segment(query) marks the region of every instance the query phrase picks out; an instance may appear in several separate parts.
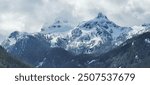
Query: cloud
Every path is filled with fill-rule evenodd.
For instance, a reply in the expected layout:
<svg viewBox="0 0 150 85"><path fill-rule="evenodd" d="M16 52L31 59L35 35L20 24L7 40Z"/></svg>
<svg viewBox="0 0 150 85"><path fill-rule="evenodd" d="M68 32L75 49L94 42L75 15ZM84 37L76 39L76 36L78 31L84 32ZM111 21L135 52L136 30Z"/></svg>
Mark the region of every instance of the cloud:
<svg viewBox="0 0 150 85"><path fill-rule="evenodd" d="M150 10L149 12L150 6L150 0L123 0L125 1L119 0L0 0L0 36L8 36L11 32L16 30L20 31L33 32L38 32L44 23L48 23L51 24L57 19L61 19L68 20L75 25L82 21L91 19L95 17L98 13L98 12L102 12L107 15L108 18L118 24L122 26L128 26L139 25L145 23L149 23L150 21Z"/></svg>
<svg viewBox="0 0 150 85"><path fill-rule="evenodd" d="M81 16L83 20L87 20L92 18L96 16L99 13L97 12L102 12L107 15L108 18L113 21L119 25L124 26L129 26L140 25L144 23L149 23L150 21L150 10L149 12L150 6L150 1L148 0L123 0L125 1L119 0L73 0L73 1L69 3L72 4L72 7L73 5L75 9L74 11L76 15ZM69 2L69 0L65 0L67 1Z"/></svg>
<svg viewBox="0 0 150 85"><path fill-rule="evenodd" d="M2 41L3 43L3 41L6 37L0 34L0 46Z"/></svg>

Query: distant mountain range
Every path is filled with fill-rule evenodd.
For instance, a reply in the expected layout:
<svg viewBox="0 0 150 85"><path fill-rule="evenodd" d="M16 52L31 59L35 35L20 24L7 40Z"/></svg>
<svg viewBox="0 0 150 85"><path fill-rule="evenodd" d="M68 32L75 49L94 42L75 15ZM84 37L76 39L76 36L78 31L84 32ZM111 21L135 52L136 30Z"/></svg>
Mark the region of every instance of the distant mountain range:
<svg viewBox="0 0 150 85"><path fill-rule="evenodd" d="M80 23L78 26L74 27L66 21L57 21L52 25L46 25L41 28L41 32L33 33L29 33L16 31L10 34L8 38L2 42L2 46L11 54L18 57L14 57L16 58L32 65L35 67L150 67L148 61L150 54L150 52L148 51L150 43L150 38L148 37L150 34L149 29L150 31L150 24L144 24L140 26L128 27L122 27L109 20L104 14L100 13L99 12L98 16L91 20Z"/></svg>

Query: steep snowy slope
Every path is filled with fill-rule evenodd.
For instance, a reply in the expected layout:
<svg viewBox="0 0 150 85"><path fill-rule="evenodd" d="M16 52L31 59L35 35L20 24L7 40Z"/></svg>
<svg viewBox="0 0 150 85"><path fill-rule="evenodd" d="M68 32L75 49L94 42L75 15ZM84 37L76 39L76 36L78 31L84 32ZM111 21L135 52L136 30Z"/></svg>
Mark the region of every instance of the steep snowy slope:
<svg viewBox="0 0 150 85"><path fill-rule="evenodd" d="M100 50L101 54L102 53L106 52L114 47L119 45L127 39L126 36L127 38L128 33L131 29L132 28L125 27L121 27L117 25L111 21L104 15L101 13L99 13L97 17L93 19L86 22L84 22L79 25L73 29L69 37L70 37L70 44L68 46L67 50L71 50L76 53L79 54L83 53L84 54L89 54L94 53Z"/></svg>
<svg viewBox="0 0 150 85"><path fill-rule="evenodd" d="M142 24L144 25L137 26L133 26L131 31L129 31L127 39L128 38L129 39L133 37L134 36L136 36L146 32L149 32L150 30L150 24Z"/></svg>
<svg viewBox="0 0 150 85"><path fill-rule="evenodd" d="M150 31L150 24L144 24L139 26L129 27L122 27L117 25L113 22L109 20L106 16L101 13L99 13L97 17L93 19L86 22L84 22L79 25L73 29L69 36L70 37L68 46L67 50L71 51L77 54L89 54L96 53L98 50L98 54L101 54L106 52L118 46L124 42L128 39L146 32Z"/></svg>

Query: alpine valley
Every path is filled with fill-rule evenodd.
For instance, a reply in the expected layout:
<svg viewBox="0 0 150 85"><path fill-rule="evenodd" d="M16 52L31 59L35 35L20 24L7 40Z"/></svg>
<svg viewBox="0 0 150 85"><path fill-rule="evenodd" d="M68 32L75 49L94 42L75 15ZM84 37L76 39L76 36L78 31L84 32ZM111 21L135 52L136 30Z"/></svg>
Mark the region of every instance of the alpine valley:
<svg viewBox="0 0 150 85"><path fill-rule="evenodd" d="M122 27L109 20L104 14L100 13L95 18L88 21L85 21L79 24L78 26L74 27L67 21L59 20L55 21L52 25L45 25L42 27L40 32L32 33L21 32L17 31L13 32L9 35L7 39L2 42L2 47L6 49L8 53L9 53L14 56L13 58L20 60L23 62L25 62L34 67L54 68L57 67L62 68L67 67L65 68L73 67L71 68L78 67L82 67L86 68L91 67L89 68L95 67L102 68L113 67L117 68L122 67L122 68L131 67L150 67L150 24L144 24L139 26L127 27Z"/></svg>

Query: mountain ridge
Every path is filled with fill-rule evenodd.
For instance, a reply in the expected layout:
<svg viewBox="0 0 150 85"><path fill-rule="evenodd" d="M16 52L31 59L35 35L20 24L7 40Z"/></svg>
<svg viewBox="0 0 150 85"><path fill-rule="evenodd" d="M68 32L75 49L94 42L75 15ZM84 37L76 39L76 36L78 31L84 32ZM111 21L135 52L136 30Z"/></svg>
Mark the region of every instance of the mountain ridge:
<svg viewBox="0 0 150 85"><path fill-rule="evenodd" d="M111 21L104 15L101 13L99 13L97 17L81 24L80 24L76 27L72 28L71 25L68 24L68 22L62 21L57 21L52 25L41 29L41 32L35 33L27 33L15 31L19 34L16 38L10 37L3 42L2 41L2 46L6 49L10 48L18 41L23 38L28 38L26 37L31 36L36 37L36 35L45 37L45 42L49 42L50 43L50 47L60 47L72 52L76 54L83 54L81 53L88 54L95 53L101 49L106 51L106 52L115 47L116 46L117 46L124 42L127 38L131 38L132 35L134 35L134 32L131 32L129 37L128 34L132 29L128 27L121 27L117 25ZM66 28L67 30L60 31L61 29L65 29ZM100 48L100 47L104 47L104 48ZM105 47L106 47L108 48L105 49ZM15 32L11 33L12 34Z"/></svg>
<svg viewBox="0 0 150 85"><path fill-rule="evenodd" d="M105 55L110 54L111 50L115 50L115 48L119 49L120 46L131 39L142 34L150 31L150 27L149 24L144 24L139 26L129 27L122 27L109 20L104 14L100 13L99 13L97 17L88 21L84 22L73 28L71 26L68 22L62 21L56 21L54 24L41 29L41 32L33 33L20 32L16 31L10 34L10 35L2 44L2 45L8 52L12 54L18 58L27 62L35 67L93 67L115 67L110 61L120 64L119 62L107 59L110 56L106 57L100 57L101 56ZM94 61L96 55L100 58ZM119 59L121 59L117 57L112 56L112 58ZM61 30L59 29L64 29L67 27L69 28L66 30ZM145 39L146 42L150 42L149 39ZM61 52L59 53L57 55L57 52ZM93 65L94 62L98 62L94 64ZM86 56L88 57L84 57L84 55ZM122 67L125 67L122 65L121 63ZM111 63L111 65L108 64ZM105 63L108 62L110 63ZM98 65L100 66L95 66Z"/></svg>

